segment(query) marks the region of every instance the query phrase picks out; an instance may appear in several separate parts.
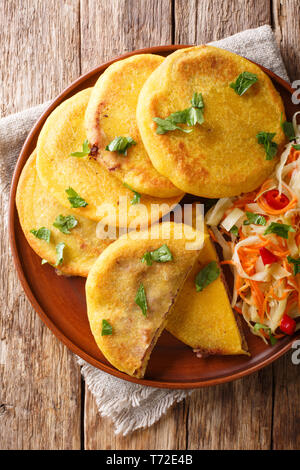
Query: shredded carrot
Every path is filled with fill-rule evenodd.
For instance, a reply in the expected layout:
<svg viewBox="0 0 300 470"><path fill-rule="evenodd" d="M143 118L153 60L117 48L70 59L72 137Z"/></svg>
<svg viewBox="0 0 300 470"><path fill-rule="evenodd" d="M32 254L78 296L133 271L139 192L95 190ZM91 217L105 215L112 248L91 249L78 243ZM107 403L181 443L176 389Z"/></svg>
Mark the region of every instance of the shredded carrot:
<svg viewBox="0 0 300 470"><path fill-rule="evenodd" d="M212 230L210 229L208 229L209 234L212 239L215 243L219 243L218 242Z"/></svg>

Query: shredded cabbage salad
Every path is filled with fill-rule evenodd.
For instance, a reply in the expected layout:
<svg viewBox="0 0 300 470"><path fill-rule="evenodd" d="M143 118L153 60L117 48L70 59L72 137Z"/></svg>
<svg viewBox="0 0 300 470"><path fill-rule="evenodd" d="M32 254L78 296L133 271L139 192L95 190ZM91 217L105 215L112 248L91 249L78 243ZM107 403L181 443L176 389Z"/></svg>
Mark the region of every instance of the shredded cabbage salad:
<svg viewBox="0 0 300 470"><path fill-rule="evenodd" d="M236 197L220 199L215 206L210 209L206 216L206 220L212 239L222 247L224 260L220 264L229 264L235 277L232 297L232 307L243 316L253 334L259 336L267 343L275 344L278 339L286 335L291 335L300 328L298 317L300 317L300 148L300 127L297 123L298 112L293 117L294 139L287 144L274 173L262 185L258 190Z"/></svg>

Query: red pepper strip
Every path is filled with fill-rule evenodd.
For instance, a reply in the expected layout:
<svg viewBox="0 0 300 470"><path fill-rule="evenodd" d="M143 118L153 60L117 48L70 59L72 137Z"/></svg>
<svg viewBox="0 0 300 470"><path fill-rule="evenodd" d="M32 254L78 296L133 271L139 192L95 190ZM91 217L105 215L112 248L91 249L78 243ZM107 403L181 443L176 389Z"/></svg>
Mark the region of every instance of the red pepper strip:
<svg viewBox="0 0 300 470"><path fill-rule="evenodd" d="M265 193L264 196L267 202L270 207L276 210L278 210L282 209L288 205L290 201L289 200L287 196L282 193L280 194L278 190L276 189L272 189Z"/></svg>
<svg viewBox="0 0 300 470"><path fill-rule="evenodd" d="M286 314L284 314L281 321L280 326L281 332L282 330L285 334L290 335L294 334L296 327L296 321Z"/></svg>
<svg viewBox="0 0 300 470"><path fill-rule="evenodd" d="M278 259L279 258L266 248L265 247L261 247L259 250L262 260L264 265L275 263Z"/></svg>

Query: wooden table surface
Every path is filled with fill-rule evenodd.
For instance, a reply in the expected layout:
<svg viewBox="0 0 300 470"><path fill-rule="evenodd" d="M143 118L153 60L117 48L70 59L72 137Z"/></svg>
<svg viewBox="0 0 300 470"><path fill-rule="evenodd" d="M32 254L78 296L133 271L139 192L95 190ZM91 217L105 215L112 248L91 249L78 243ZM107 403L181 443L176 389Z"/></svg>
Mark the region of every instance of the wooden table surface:
<svg viewBox="0 0 300 470"><path fill-rule="evenodd" d="M0 193L2 214L0 231L1 255L0 279L1 291L0 370L0 449L300 449L300 367L292 364L290 353L272 365L251 376L233 383L199 391L172 409L152 428L136 432L127 437L115 436L111 421L99 417L95 402L82 380L74 355L63 346L43 324L28 302L19 283L9 252L6 223L7 188L2 185ZM300 79L300 0L24 0L0 0L1 87L0 91L1 115L6 115L53 98L82 73L122 53L147 46L166 44L197 44L219 39L245 29L267 24L272 25L291 79Z"/></svg>

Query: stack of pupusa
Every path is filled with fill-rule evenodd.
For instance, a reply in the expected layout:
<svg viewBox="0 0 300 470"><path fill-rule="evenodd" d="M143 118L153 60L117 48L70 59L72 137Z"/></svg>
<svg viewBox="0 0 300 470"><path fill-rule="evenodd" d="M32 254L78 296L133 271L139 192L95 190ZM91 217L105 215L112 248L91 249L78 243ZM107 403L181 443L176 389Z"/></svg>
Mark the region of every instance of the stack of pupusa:
<svg viewBox="0 0 300 470"><path fill-rule="evenodd" d="M141 54L115 63L100 77L94 88L82 91L60 105L46 121L38 140L36 167L34 158L25 168L41 187L39 205L35 205L30 196L30 184L25 177L20 179L17 202L20 219L25 235L35 251L63 273L86 276L91 270L87 285L87 300L89 316L94 337L101 350L114 365L129 374L142 378L151 351L164 327L187 344L206 353L231 354L243 354L246 350L223 284L220 277L200 292L196 292L194 285L197 271L218 258L210 241L206 239L204 249L192 252L183 248L182 241L158 237L151 246L145 242L129 240L127 236L119 241L101 240L96 237L96 225L103 220L103 213L100 209L105 203L115 210L106 212L105 223L112 226L120 220L120 196L126 197L127 217L125 228L135 221L143 228L148 226L151 205L164 203L169 209L179 202L185 189L194 194L209 196L207 189L215 179L215 174L203 165L213 154L213 130L208 125L194 127L194 134L183 135L179 130L158 136L153 117L165 118L169 114L189 105L192 91L203 92L206 109L214 124L213 96L213 84L209 78L214 66L222 64L227 82L233 81L244 65L258 68L244 59L229 61L229 56L215 49L201 69L200 48L190 48L194 55L187 61L182 60L191 52L176 52L177 67L171 67L173 54L166 59L155 55ZM155 282L154 272L158 276L155 294L149 294L147 316L140 312L132 294L138 291L142 275ZM141 263L141 253L154 251L170 243L173 260L148 267ZM269 83L263 76L264 90L271 105L268 109L270 127L273 121L272 115L280 111L280 104ZM71 214L78 222L64 233L52 223L60 214L66 217ZM273 164L264 165L261 171L259 147L254 159L261 178L273 170ZM208 158L191 159L192 149L205 149L205 143L210 142ZM52 229L49 240L37 237L32 231L42 227ZM175 71L181 71L187 81L163 81ZM133 332L137 337L139 353L129 350ZM246 181L245 174L236 172L234 180L240 185ZM59 243L64 243L63 257L54 259ZM125 356L130 354L138 360L126 364ZM230 106L223 102L222 113L230 113ZM223 197L224 181L217 190L219 197ZM116 270L119 275L125 271L126 276L110 276ZM222 136L218 135L218 148L222 147ZM103 319L109 324L103 335ZM122 269L118 265L119 255L122 259ZM85 231L81 239L78 233L80 229ZM168 209L161 209L159 216L163 215ZM127 324L125 335L121 325ZM232 191L237 193L239 189L235 185ZM140 328L134 329L135 319ZM199 146L194 140L200 136ZM231 183L227 173L227 187ZM132 325L133 331L128 328L128 322ZM206 91L211 97L206 101ZM142 204L148 209L145 214ZM107 266L114 266L110 272ZM74 251L69 250L74 243ZM26 189L28 196L23 198ZM118 353L122 350L124 357Z"/></svg>

